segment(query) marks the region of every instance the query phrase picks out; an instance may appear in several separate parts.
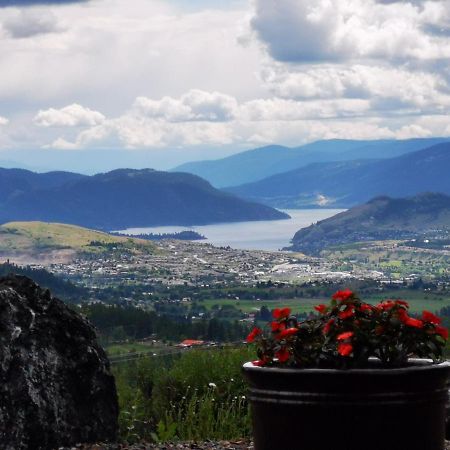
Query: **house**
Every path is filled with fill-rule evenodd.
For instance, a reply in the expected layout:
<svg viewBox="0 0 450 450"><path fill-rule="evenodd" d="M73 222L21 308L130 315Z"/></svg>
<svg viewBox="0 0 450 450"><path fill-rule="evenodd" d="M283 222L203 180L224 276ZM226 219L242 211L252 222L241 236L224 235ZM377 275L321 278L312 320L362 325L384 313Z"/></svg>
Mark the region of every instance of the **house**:
<svg viewBox="0 0 450 450"><path fill-rule="evenodd" d="M181 347L186 348L195 346L199 346L204 344L204 341L200 340L197 340L187 339L181 342L182 343L177 344L177 347Z"/></svg>

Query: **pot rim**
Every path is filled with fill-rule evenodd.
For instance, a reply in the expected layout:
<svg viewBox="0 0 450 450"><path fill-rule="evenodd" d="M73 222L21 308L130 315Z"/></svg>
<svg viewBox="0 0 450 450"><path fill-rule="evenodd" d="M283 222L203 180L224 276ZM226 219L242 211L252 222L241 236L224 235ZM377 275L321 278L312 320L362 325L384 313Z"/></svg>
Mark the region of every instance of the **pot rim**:
<svg viewBox="0 0 450 450"><path fill-rule="evenodd" d="M450 369L450 361L447 360L439 363L434 363L433 360L424 358L409 358L408 362L410 365L402 367L392 368L387 367L381 368L370 367L362 368L341 369L323 368L306 368L272 367L256 366L249 362L244 363L242 367L244 371L265 373L276 372L280 374L296 374L300 373L311 374L330 374L334 375L341 374L361 374L382 375L387 375L400 374L421 371L427 371L431 369L438 370ZM380 361L376 358L370 358L369 360L373 362Z"/></svg>

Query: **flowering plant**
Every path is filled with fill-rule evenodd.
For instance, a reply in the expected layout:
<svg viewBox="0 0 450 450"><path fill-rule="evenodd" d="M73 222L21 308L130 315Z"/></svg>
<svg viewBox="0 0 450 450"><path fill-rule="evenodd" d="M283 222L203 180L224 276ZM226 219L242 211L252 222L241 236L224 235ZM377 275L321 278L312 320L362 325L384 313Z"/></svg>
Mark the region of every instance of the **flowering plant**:
<svg viewBox="0 0 450 450"><path fill-rule="evenodd" d="M299 367L333 367L337 368L362 367L367 365L370 357L377 357L383 365L390 367L398 367L406 365L410 357L430 358L437 363L442 357L442 352L448 337L448 330L441 325L441 320L430 311L423 311L421 318L410 317L408 302L401 300L386 300L375 306L364 302L350 289L335 292L329 305L322 304L314 307L319 315L299 323L289 308L275 309L273 313L273 320L268 326L268 331L255 327L247 338L247 342L256 342L258 359L252 363L259 366L280 365Z"/></svg>

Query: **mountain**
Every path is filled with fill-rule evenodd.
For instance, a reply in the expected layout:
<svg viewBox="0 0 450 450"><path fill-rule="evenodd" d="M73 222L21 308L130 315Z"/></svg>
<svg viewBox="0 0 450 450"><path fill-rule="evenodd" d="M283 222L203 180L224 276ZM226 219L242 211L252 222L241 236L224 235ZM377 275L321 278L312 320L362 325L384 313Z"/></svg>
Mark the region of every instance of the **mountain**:
<svg viewBox="0 0 450 450"><path fill-rule="evenodd" d="M161 172L148 169L139 170L119 169L104 174L77 177L61 185L41 187L11 195L0 204L0 222L19 221L39 221L68 223L96 229L116 229L162 225L187 225L242 221L283 219L289 216L267 206L242 200L231 194L222 192L212 187L207 181L191 174Z"/></svg>
<svg viewBox="0 0 450 450"><path fill-rule="evenodd" d="M290 208L322 206L333 207L350 207L366 201L376 196L385 195L397 197L404 197L427 191L450 193L450 143L442 143L423 150L384 160L360 160L337 162L317 163L267 178L257 182L226 189L230 192L245 198L282 208Z"/></svg>
<svg viewBox="0 0 450 450"><path fill-rule="evenodd" d="M445 230L450 231L450 196L442 194L430 193L424 193L413 197L395 199L388 197L378 197L366 203L299 230L293 237L291 250L300 251L307 254L317 255L322 250L330 246L367 241L393 239L408 239L414 236L436 230Z"/></svg>
<svg viewBox="0 0 450 450"><path fill-rule="evenodd" d="M44 173L36 173L28 170L20 169L12 169L0 168L0 203L6 200L10 197L16 195L35 189L44 189L57 187L67 182L81 179L85 176L75 173L59 171Z"/></svg>
<svg viewBox="0 0 450 450"><path fill-rule="evenodd" d="M361 159L379 159L390 158L429 147L433 145L447 141L443 138L432 138L428 139L390 140L363 141L349 140L327 140L314 142L297 148L291 148L275 145L268 146L240 153L221 159L209 161L200 161L188 163L176 167L173 171L193 173L209 181L216 187L222 187L235 186L252 182L280 173L305 166L312 163Z"/></svg>

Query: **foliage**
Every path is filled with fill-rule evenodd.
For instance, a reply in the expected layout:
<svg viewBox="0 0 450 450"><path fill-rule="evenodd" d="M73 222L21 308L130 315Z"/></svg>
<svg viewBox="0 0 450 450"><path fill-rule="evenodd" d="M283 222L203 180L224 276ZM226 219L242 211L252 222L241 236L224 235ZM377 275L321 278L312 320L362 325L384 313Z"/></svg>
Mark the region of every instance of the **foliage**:
<svg viewBox="0 0 450 450"><path fill-rule="evenodd" d="M99 304L83 305L82 311L98 329L103 342L125 339L141 339L155 334L160 339L177 341L189 338L217 341L234 341L243 339L248 331L248 326L237 321L222 320L215 318L209 320L203 319L194 321L186 316L169 316L164 313L160 315L153 311L144 311L138 308Z"/></svg>
<svg viewBox="0 0 450 450"><path fill-rule="evenodd" d="M87 290L61 278L42 268L35 268L28 266L19 266L13 263L6 262L0 265L0 276L5 276L12 273L29 277L35 282L44 288L51 290L52 294L66 301L78 301L87 295Z"/></svg>
<svg viewBox="0 0 450 450"><path fill-rule="evenodd" d="M121 437L129 442L150 439L155 441L209 439L231 439L250 435L250 423L248 405L245 396L246 388L241 373L242 363L250 359L251 349L242 348L238 349L224 349L198 350L190 351L180 357L170 356L163 358L146 359L114 368L119 397Z"/></svg>
<svg viewBox="0 0 450 450"><path fill-rule="evenodd" d="M363 367L367 365L370 357L377 357L385 366L394 367L405 366L411 356L430 358L437 362L441 359L449 331L441 325L441 320L429 311L423 311L421 319L411 317L408 313L409 304L402 300L386 300L375 306L362 301L351 291L347 289L335 293L329 305L322 304L315 307L319 315L302 322L293 317L289 308L277 309L273 311L273 320L270 324L270 332L266 337L261 329L255 327L246 340L250 342L258 342L258 359L254 365L283 365L305 367Z"/></svg>

